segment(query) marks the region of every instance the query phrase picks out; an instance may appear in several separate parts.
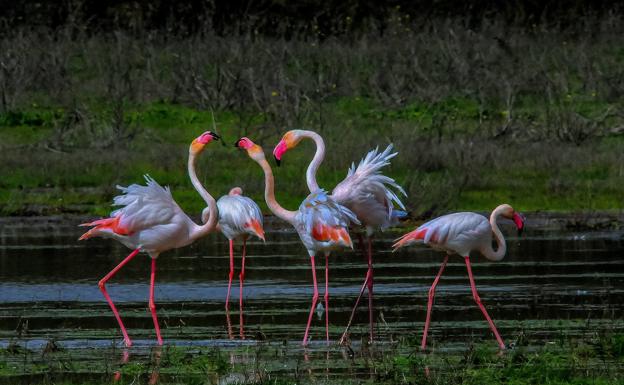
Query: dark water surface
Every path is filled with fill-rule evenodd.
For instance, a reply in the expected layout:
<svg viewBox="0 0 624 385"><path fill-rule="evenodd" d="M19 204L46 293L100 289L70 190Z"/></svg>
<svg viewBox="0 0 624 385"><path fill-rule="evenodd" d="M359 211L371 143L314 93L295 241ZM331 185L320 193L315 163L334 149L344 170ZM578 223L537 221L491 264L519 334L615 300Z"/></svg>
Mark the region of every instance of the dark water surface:
<svg viewBox="0 0 624 385"><path fill-rule="evenodd" d="M213 235L186 248L162 254L158 260L155 296L165 344L169 346L217 346L227 350L274 341L299 352L312 294L310 262L295 233L275 223L268 225L267 242L249 241L244 294L244 329L240 331L238 301L239 248L235 258L236 277L233 283L229 328L224 307L229 267L227 242L222 235ZM17 346L36 351L50 344L94 361L102 359L104 352L116 352L113 361L118 362L123 351L117 324L97 285L98 281L128 254L129 250L111 240L76 241L82 230L75 225L83 218L0 218L0 348ZM552 339L564 329L567 336L582 336L598 328L607 328L616 332L624 330L624 235L622 231L569 231L542 221L532 223L529 217L527 232L519 239L509 226L504 228L508 242L507 256L502 262L489 262L477 255L473 256L473 270L480 295L506 342L513 343L521 335L528 335L535 341ZM427 292L444 255L419 245L394 253L390 251L392 240L407 229L378 235L374 240L376 328L379 349L389 346L398 338L420 339L426 308ZM454 256L439 284L432 319L430 343L440 349L460 348L474 341L496 343L472 298L463 259ZM326 362L325 354L340 354L335 344L345 325L365 274L365 258L358 250L332 254L330 261L330 337L335 345L328 352L324 342L324 320L314 317L312 332L312 344L305 357ZM155 340L151 317L147 307L150 265L147 255L139 255L106 285L135 343L130 355L147 355ZM365 300L357 314L351 337L355 351L367 348L359 342L368 335ZM320 298L324 291L324 258L317 257ZM338 358L330 366L340 374L342 363ZM293 369L287 359L278 359L284 370ZM245 360L235 354L230 360Z"/></svg>

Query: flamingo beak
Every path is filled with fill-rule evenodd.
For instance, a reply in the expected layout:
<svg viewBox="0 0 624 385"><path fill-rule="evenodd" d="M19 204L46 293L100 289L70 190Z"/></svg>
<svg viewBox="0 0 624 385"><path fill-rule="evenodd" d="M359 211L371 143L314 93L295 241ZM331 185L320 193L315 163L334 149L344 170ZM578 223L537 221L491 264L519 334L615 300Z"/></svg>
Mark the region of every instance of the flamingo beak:
<svg viewBox="0 0 624 385"><path fill-rule="evenodd" d="M286 142L282 139L274 149L273 153L275 161L278 167L281 165L281 159L283 155L288 149Z"/></svg>
<svg viewBox="0 0 624 385"><path fill-rule="evenodd" d="M513 216L513 220L516 225L518 232L518 236L522 236L521 235L524 229L525 217L520 214L514 212Z"/></svg>

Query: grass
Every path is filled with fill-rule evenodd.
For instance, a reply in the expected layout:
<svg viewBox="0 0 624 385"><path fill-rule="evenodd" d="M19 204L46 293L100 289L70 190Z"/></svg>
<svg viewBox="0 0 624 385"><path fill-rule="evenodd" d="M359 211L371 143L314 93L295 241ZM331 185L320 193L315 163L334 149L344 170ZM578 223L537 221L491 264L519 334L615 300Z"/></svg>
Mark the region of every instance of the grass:
<svg viewBox="0 0 624 385"><path fill-rule="evenodd" d="M338 132L324 131L329 151L328 158L318 174L322 186L331 187L344 178L349 164L344 158L359 159L371 146L394 142L400 154L386 172L405 186L411 196L406 201L413 214L450 210L488 210L503 201L512 203L520 211L542 211L614 210L623 208L624 176L620 162L623 137L600 138L579 146L562 143L502 143L477 138L467 139L477 127L474 105L468 101L448 100L445 108L458 110L458 119L473 124L472 130L435 133L431 127L431 109L413 105L401 110L385 109L368 101L342 98L325 106L328 118L336 119L337 127L356 136L354 127L359 127L359 139L343 152L334 151L350 142L348 137L336 138ZM205 206L188 181L185 168L188 143L203 131L212 127L212 112L172 104L154 103L128 109L129 120L138 127L136 136L132 141L113 148L74 148L69 151L56 151L43 145L54 133L55 120L63 120L67 111L50 113L48 109L33 108L18 114L0 114L0 140L12 144L2 155L0 193L2 215L50 214L67 212L105 215L115 191L113 185L142 182L142 174L148 173L161 183L172 187L174 196L184 209L197 213ZM279 135L240 131L235 113L217 111L215 116L219 133L224 137L225 147L212 145L202 157L198 167L202 179L215 196L226 193L231 186L238 185L258 201L262 201L262 176L259 168L230 145L241 135L260 135L259 141L268 153L279 139ZM312 144L305 143L296 151L288 152L283 167L275 169L279 199L288 207L295 208L307 192L302 184L304 169L313 152ZM262 115L248 116L252 120L260 120ZM544 151L557 152L549 157Z"/></svg>
<svg viewBox="0 0 624 385"><path fill-rule="evenodd" d="M624 335L599 333L593 337L583 339L555 338L551 341L530 343L526 339L518 341L516 346L502 354L489 344L470 344L459 350L424 354L419 352L417 339L403 338L396 344L358 353L353 359L341 358L337 351L330 349L332 356L328 361L323 352L307 352L308 358L302 361L302 353L280 344L264 343L254 346L226 348L197 348L168 346L163 348L154 348L146 355L132 356L128 362L118 362L119 351L108 350L99 358L91 357L92 352L73 353L63 349L57 349L44 353L26 350L5 349L0 352L0 383L8 383L27 373L32 383L63 384L147 383L156 379L163 383L205 384L229 380L236 383L257 384L303 384L307 383L376 384L540 384L546 385L565 384L619 384L624 379L621 365L624 359Z"/></svg>
<svg viewBox="0 0 624 385"><path fill-rule="evenodd" d="M388 30L327 38L293 35L291 39L242 33L222 36L206 31L199 35L155 31L151 34L102 31L87 35L77 34L73 23L42 34L27 29L13 31L0 39L0 51L8 55L0 85L0 215L37 215L69 212L105 216L116 186L139 182L146 172L170 187L184 209L198 214L204 205L189 183L185 169L188 142L215 123L228 147L211 146L198 165L201 178L216 197L238 184L257 201L263 201L261 171L247 157L229 146L244 134L263 145L267 154L288 128L310 128L324 135L329 153L319 173L320 185L329 189L344 178L348 166L374 147L394 143L400 154L385 171L408 190L407 206L416 218L454 210L488 210L505 201L524 211L569 211L622 210L624 192L624 114L622 79L622 24L617 13L585 18L570 26L508 24L485 18L470 29L463 19L419 19L404 16L398 8L387 21ZM288 153L282 168L275 170L279 201L293 210L306 195L302 171L312 156L313 146L309 142Z"/></svg>

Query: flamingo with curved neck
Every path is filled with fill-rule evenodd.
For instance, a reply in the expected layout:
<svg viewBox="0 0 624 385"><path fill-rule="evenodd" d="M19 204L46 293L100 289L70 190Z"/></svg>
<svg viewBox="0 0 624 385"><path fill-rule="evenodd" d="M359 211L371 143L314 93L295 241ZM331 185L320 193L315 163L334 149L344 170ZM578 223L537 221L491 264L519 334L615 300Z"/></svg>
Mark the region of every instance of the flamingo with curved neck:
<svg viewBox="0 0 624 385"><path fill-rule="evenodd" d="M359 223L355 215L348 209L336 203L320 189L310 194L302 203L297 211L291 211L284 208L276 201L274 191L274 178L271 168L266 159L262 148L254 143L250 139L243 137L236 142L235 146L246 150L249 156L261 166L265 177L265 199L269 208L275 215L291 224L296 230L310 257L313 282L313 295L307 324L302 344L307 345L310 326L319 296L316 277L315 255L320 252L325 253L325 304L326 340L329 345L328 296L328 258L331 250L341 247L352 247L352 242L348 232L348 226L349 222Z"/></svg>
<svg viewBox="0 0 624 385"><path fill-rule="evenodd" d="M406 246L417 243L424 243L435 249L446 252L443 262L429 290L427 312L421 345L421 349L425 350L431 314L436 287L448 261L449 255L456 254L464 257L474 300L486 319L501 349L505 349L505 345L478 294L475 284L469 256L471 251L478 251L488 259L494 261L499 261L503 259L507 250L506 243L497 222L499 216L513 220L520 234L524 228L524 217L518 213L508 204L502 204L495 208L488 219L482 215L469 212L453 213L436 218L422 225L398 239L393 246L394 250ZM495 251L492 246L493 236L497 246Z"/></svg>
<svg viewBox="0 0 624 385"><path fill-rule="evenodd" d="M377 149L369 152L356 167L354 163L349 170L346 178L335 187L331 196L336 202L343 205L353 211L361 223L365 226L368 244L367 250L362 252L368 257L368 269L345 331L342 336L340 342L344 343L357 308L365 290L368 289L368 302L370 333L370 342L374 340L373 293L373 285L372 236L376 228L383 229L397 222L398 218L408 215L403 211L393 209L395 204L404 210L404 206L393 189L405 195L405 191L392 179L382 174L380 170L388 164L397 153L391 153L393 145L389 145L384 152L379 153ZM313 192L319 189L316 177L317 171L325 156L325 145L322 137L314 131L304 130L292 130L285 133L273 152L274 158L279 166L283 156L288 150L294 148L304 139L311 139L316 145L316 152L306 171L306 180L309 190ZM360 243L363 247L363 241L360 234Z"/></svg>
<svg viewBox="0 0 624 385"><path fill-rule="evenodd" d="M159 346L163 343L158 322L154 297L155 278L157 257L164 251L185 246L215 230L218 216L216 202L200 183L195 172L195 162L197 157L211 141L220 139L218 135L207 131L192 142L189 150L188 169L191 182L209 207L209 218L205 224L197 225L183 212L174 200L169 189L164 188L149 176L145 176L146 186L134 184L127 187L118 187L123 193L114 198L114 205L123 207L112 212L110 217L83 224L92 228L81 236L80 240L96 237L113 238L133 250L127 257L99 281L99 287L108 303L121 329L126 346L131 346L132 342L118 312L105 287L106 283L141 251L148 253L151 258L149 305Z"/></svg>

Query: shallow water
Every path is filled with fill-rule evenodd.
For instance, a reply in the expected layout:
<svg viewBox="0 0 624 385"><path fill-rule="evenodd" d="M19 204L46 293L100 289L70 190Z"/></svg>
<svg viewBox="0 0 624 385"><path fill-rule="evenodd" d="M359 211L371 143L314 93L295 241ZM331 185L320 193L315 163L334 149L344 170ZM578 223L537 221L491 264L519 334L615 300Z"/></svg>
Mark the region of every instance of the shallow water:
<svg viewBox="0 0 624 385"><path fill-rule="evenodd" d="M215 234L189 247L163 254L158 260L155 297L164 340L167 345L230 348L234 349L267 341L277 342L298 352L308 314L312 292L310 262L295 233L277 223L268 225L267 242L249 241L244 291L244 326L240 328L238 297L239 247L235 257L236 275L232 285L230 325L224 307L229 267L228 246L224 237ZM114 351L118 362L121 340L117 325L97 285L98 281L128 254L129 250L110 240L76 241L82 230L75 226L82 218L7 219L0 220L0 348L19 346L32 350L43 349L51 340L68 352L88 352L95 361L100 357L94 350ZM624 303L624 231L568 231L538 224L532 227L529 219L528 231L520 239L507 227L508 254L502 262L489 262L476 254L471 260L479 294L507 343L514 342L521 333L537 341L552 339L564 329L567 336L582 336L598 327L621 332ZM414 247L391 253L392 240L407 229L378 235L374 240L375 281L374 294L377 346L381 351L399 338L420 338L426 309L427 292L444 255L423 247ZM471 296L464 261L456 256L451 259L438 287L430 334L430 344L441 349L460 349L473 341L495 342ZM155 341L151 317L147 308L149 273L149 257L140 254L106 285L135 343L134 355L147 356ZM334 253L330 258L330 337L335 344L343 329L366 272L366 260L359 250ZM312 345L306 353L325 362L324 321L315 315L312 331ZM368 335L366 298L357 313L351 336L355 350L366 348L359 342ZM316 260L321 300L324 290L324 257ZM341 373L339 360L331 360L334 373Z"/></svg>

